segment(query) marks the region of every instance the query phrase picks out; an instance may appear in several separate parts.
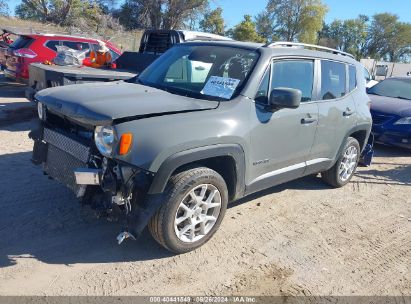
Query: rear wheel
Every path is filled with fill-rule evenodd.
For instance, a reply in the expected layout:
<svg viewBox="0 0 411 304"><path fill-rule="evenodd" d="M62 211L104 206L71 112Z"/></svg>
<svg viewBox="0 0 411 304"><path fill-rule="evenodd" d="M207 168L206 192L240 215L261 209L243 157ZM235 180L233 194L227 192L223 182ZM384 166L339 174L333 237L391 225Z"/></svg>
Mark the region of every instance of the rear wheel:
<svg viewBox="0 0 411 304"><path fill-rule="evenodd" d="M333 167L326 171L321 173L322 178L329 184L334 187L341 187L348 183L351 179L357 167L360 156L360 146L357 140L352 137L348 137L342 153Z"/></svg>
<svg viewBox="0 0 411 304"><path fill-rule="evenodd" d="M206 243L213 235L220 225L225 213L227 207L228 195L227 187L223 178L216 172L207 168L201 167L182 172L172 177L169 182L164 193L165 201L162 206L150 221L149 225L149 229L156 241L169 250L176 253L184 253L195 249Z"/></svg>

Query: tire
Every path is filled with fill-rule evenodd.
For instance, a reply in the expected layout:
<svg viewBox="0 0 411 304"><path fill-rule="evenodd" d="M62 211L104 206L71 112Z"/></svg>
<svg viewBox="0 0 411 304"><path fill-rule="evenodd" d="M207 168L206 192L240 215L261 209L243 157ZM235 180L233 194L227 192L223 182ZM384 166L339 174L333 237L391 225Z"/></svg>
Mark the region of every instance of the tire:
<svg viewBox="0 0 411 304"><path fill-rule="evenodd" d="M191 251L205 244L212 237L219 227L227 209L228 197L228 192L226 184L220 174L208 168L202 167L187 170L172 176L169 181L164 192L164 201L161 207L151 219L148 226L150 232L156 241L168 250L179 254ZM211 199L208 205L207 199Z"/></svg>
<svg viewBox="0 0 411 304"><path fill-rule="evenodd" d="M336 188L341 187L345 185L350 181L356 170L360 156L361 152L359 143L356 139L352 137L348 137L345 144L340 156L337 161L332 168L326 171L321 173L322 179L330 185ZM346 164L350 163L349 170L347 168L340 168ZM350 153L355 150L355 159L353 154ZM349 161L348 155L352 159Z"/></svg>

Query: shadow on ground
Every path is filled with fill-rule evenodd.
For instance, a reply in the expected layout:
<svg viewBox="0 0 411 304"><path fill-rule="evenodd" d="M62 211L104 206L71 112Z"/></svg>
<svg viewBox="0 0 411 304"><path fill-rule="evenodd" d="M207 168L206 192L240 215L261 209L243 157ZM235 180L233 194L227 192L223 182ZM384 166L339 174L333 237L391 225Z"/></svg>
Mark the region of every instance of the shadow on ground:
<svg viewBox="0 0 411 304"><path fill-rule="evenodd" d="M121 227L121 223L110 223L103 219L97 219L88 207L82 207L68 189L43 175L40 168L33 165L30 161L31 152L0 155L0 166L2 170L0 177L0 207L2 211L0 217L0 268L14 265L18 259L28 259L35 258L45 263L60 264L93 263L106 263L157 259L172 256L153 240L146 230L137 241L126 241L119 247L115 239ZM411 169L409 165L404 164L395 166L393 170L381 172L372 168L361 168L357 176L366 181L379 183L381 178L387 182L391 182L403 185L410 185ZM230 205L231 208L263 196L281 192L286 189L313 190L325 190L330 188L317 177L310 176L265 190L240 200ZM384 148L377 151L377 155L381 155L394 157L403 153L393 148Z"/></svg>
<svg viewBox="0 0 411 304"><path fill-rule="evenodd" d="M26 102L17 103L9 104L0 103L0 129L11 131L22 131L21 128L15 127L14 125L19 123L31 121L37 117L37 110L35 104L27 104Z"/></svg>

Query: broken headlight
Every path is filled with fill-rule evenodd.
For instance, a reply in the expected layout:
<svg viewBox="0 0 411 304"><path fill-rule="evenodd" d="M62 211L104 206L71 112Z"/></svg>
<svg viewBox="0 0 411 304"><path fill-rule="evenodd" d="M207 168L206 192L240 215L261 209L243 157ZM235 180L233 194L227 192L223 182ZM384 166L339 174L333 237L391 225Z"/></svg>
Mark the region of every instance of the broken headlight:
<svg viewBox="0 0 411 304"><path fill-rule="evenodd" d="M113 148L115 141L115 132L113 127L109 126L98 126L95 128L94 137L96 146L101 154L105 156L110 156L113 150Z"/></svg>

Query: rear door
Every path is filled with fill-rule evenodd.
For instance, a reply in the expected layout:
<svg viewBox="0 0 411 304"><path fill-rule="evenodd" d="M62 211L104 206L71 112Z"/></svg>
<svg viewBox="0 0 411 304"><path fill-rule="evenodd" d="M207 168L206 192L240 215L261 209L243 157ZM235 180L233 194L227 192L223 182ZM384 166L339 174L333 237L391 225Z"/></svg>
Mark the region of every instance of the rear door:
<svg viewBox="0 0 411 304"><path fill-rule="evenodd" d="M316 86L314 59L280 59L273 61L270 69L266 73L255 98L256 108L252 116L252 123L254 127L251 133L251 155L249 167L251 171L252 183L259 183L253 188L262 189L274 184L302 176L305 169L305 161L308 159L315 136L318 118L318 104L313 98L313 91ZM296 109L283 109L273 112L267 110L268 97L271 90L280 87L286 87L302 90L302 100L300 106Z"/></svg>
<svg viewBox="0 0 411 304"><path fill-rule="evenodd" d="M350 93L356 86L356 82L349 81L349 74L352 74L352 67L350 72L350 65L342 62L327 60L317 60L320 67L320 72L318 93L319 105L319 120L317 132L311 154L311 159L318 159L316 163L308 163L307 174L313 172L317 172L323 169L327 169L333 162L336 158L339 150L344 141L347 134L356 124L357 119L354 101Z"/></svg>

